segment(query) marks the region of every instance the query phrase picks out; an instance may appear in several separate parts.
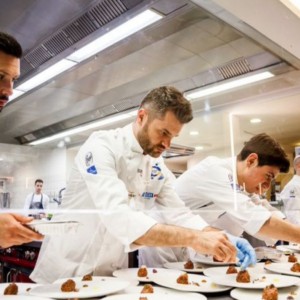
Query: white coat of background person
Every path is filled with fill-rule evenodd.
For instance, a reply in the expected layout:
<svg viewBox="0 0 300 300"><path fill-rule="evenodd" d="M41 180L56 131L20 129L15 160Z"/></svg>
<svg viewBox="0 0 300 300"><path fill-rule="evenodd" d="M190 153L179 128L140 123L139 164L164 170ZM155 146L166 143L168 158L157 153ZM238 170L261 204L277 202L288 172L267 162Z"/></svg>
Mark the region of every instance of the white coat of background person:
<svg viewBox="0 0 300 300"><path fill-rule="evenodd" d="M232 234L239 236L245 231L250 235L273 244L276 240L287 240L300 243L300 228L282 219L283 215L279 216L277 211L271 211L263 205L258 205L253 202L253 194L264 194L269 188L272 180L281 172L288 172L290 164L286 154L278 142L266 134L261 133L253 137L246 143L237 157L227 158L208 157L183 173L175 182L175 190L179 196L192 211L202 216L211 226L223 229ZM183 261L182 251L174 253L173 249L163 248L145 248L140 250L140 263L146 264L150 261L158 261L162 262L173 257L173 261Z"/></svg>
<svg viewBox="0 0 300 300"><path fill-rule="evenodd" d="M9 100L9 98L13 93L13 87L15 80L17 80L20 75L20 59L22 56L22 47L15 38L5 33L0 32L0 113ZM36 240L40 240L44 237L22 225L32 221L32 218L20 214L0 212L0 248L6 248L14 245L18 245Z"/></svg>
<svg viewBox="0 0 300 300"><path fill-rule="evenodd" d="M34 184L34 188L35 188L34 192L28 194L25 200L24 209L25 210L35 210L39 211L47 209L49 204L49 197L45 194L42 192L43 184L44 183L42 179L36 179Z"/></svg>
<svg viewBox="0 0 300 300"><path fill-rule="evenodd" d="M297 155L294 160L294 165L295 173L291 180L287 183L280 194L280 198L283 202L283 209L288 221L289 221L294 224L300 224L300 155Z"/></svg>
<svg viewBox="0 0 300 300"><path fill-rule="evenodd" d="M47 237L44 242L35 268L30 278L39 283L50 282L62 277L79 276L89 273L96 275L111 275L115 269L128 267L128 253L145 245L152 246L188 247L198 252L214 255L219 259L227 261L235 261L237 252L235 248L224 233L208 227L201 217L192 214L175 193L170 180L170 172L165 165L161 154L169 148L172 138L178 135L183 125L192 119L191 105L178 90L172 87L161 87L153 90L142 100L135 122L122 128L93 133L80 149L75 159L75 164L68 183L61 208L75 211L71 214L54 215L53 220L77 220L81 223L78 229L78 234L71 236L67 235ZM245 266L255 261L255 251L245 239L231 237ZM159 223L155 218L156 213L163 213L163 222Z"/></svg>

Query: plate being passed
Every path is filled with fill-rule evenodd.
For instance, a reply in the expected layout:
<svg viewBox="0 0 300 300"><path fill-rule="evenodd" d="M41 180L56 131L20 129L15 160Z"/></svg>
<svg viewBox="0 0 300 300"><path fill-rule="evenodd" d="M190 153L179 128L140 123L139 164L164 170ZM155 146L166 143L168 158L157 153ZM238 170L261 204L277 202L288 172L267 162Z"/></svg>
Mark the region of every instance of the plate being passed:
<svg viewBox="0 0 300 300"><path fill-rule="evenodd" d="M89 298L103 296L111 294L117 292L126 288L130 285L130 282L116 278L111 277L93 276L93 281L82 281L82 277L68 278L74 280L76 284L76 288L79 291L73 292L62 292L61 287L62 283L68 279L60 279L52 284L42 285L34 288L29 291L30 295L34 296L47 297L59 299L79 298Z"/></svg>
<svg viewBox="0 0 300 300"><path fill-rule="evenodd" d="M196 296L188 293L189 294L185 293L184 295L176 294L166 294L162 296L162 294L154 294L156 293L151 294L147 293L149 294L122 294L114 295L103 298L103 299L108 300L140 300L144 298L148 300L184 300L205 300L207 299L204 295L198 294Z"/></svg>
<svg viewBox="0 0 300 300"><path fill-rule="evenodd" d="M196 274L188 274L188 284L181 284L177 283L177 278L180 276L173 274L171 274L167 276L165 276L163 274L155 276L154 281L157 284L166 287L178 290L188 292L186 291L205 293L214 293L226 291L232 288L226 286L220 285L213 283L211 279L205 276ZM183 273L181 272L181 274L185 274Z"/></svg>
<svg viewBox="0 0 300 300"><path fill-rule="evenodd" d="M185 262L169 262L164 264L164 267L168 269L173 269L180 270L185 272L198 273L203 273L204 269L205 269L203 265L201 263L195 262L193 263L193 267L192 269L188 269L183 266L187 263Z"/></svg>
<svg viewBox="0 0 300 300"><path fill-rule="evenodd" d="M168 276L168 274L174 272L179 276L182 273L177 270L169 270L162 268L148 268L147 266L147 271L148 273L146 277L141 277L137 276L139 268L131 268L116 270L113 272L113 276L127 280L137 280L140 282L153 282L153 277L157 274L165 274L165 276Z"/></svg>
<svg viewBox="0 0 300 300"><path fill-rule="evenodd" d="M296 276L300 276L300 272L297 272L291 271L291 269L294 263L273 263L265 265L265 269L270 271L273 272L283 274Z"/></svg>
<svg viewBox="0 0 300 300"><path fill-rule="evenodd" d="M248 283L242 283L236 281L237 274L228 274L220 276L214 276L210 277L212 281L218 284L222 284L226 286L233 287L249 289L262 289L271 284L275 285L277 288L288 287L294 285L300 284L300 279L296 277L277 274L254 273L249 272L251 281Z"/></svg>
<svg viewBox="0 0 300 300"><path fill-rule="evenodd" d="M68 221L62 222L64 221L33 220L33 221L24 225L37 232L44 235L55 235L70 234L74 234L76 233L78 228L79 222L75 221Z"/></svg>
<svg viewBox="0 0 300 300"><path fill-rule="evenodd" d="M254 290L236 288L232 290L231 290L230 294L232 298L239 300L261 300L262 298L262 290L252 289ZM299 299L299 287L294 286L292 287L279 289L278 292L278 300L287 300L289 296L293 297L294 300Z"/></svg>

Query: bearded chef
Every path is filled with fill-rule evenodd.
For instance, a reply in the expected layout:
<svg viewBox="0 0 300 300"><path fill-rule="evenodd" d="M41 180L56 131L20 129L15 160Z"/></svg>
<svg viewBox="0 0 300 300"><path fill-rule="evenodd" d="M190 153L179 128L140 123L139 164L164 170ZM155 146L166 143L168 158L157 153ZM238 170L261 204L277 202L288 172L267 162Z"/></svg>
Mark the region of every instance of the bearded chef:
<svg viewBox="0 0 300 300"><path fill-rule="evenodd" d="M164 164L161 154L170 147L171 139L178 135L183 125L192 119L191 105L178 90L172 87L161 87L153 90L144 98L139 108L135 122L120 129L94 132L79 151L75 159L75 165L70 178L62 204L62 209L72 210L72 214L55 216L53 220L78 220L80 224L77 236L66 235L47 238L43 244L36 267L30 278L39 283L52 282L62 277L79 276L89 273L96 275L111 275L115 269L129 267L126 253L147 246L189 247L192 251L212 255L221 261L234 262L237 254L245 267L255 262L255 252L246 240L230 236L207 225L200 216L193 215L176 194L170 181L170 172Z"/></svg>

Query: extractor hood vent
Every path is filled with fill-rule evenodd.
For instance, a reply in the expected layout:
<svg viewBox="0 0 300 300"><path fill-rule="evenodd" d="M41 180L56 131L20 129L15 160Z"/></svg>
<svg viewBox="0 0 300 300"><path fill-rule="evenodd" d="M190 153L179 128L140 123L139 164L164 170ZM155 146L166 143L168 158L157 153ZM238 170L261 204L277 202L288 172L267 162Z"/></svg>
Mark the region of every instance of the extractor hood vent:
<svg viewBox="0 0 300 300"><path fill-rule="evenodd" d="M188 156L193 155L195 152L195 148L176 144L171 144L170 148L162 154L165 159L177 157Z"/></svg>
<svg viewBox="0 0 300 300"><path fill-rule="evenodd" d="M218 71L223 78L223 79L227 79L235 77L253 71L253 70L250 65L246 58L241 58L237 59L217 68Z"/></svg>
<svg viewBox="0 0 300 300"><path fill-rule="evenodd" d="M126 12L134 6L138 4L137 1L106 0L104 0L90 8L85 12L70 23L62 28L58 30L36 47L25 54L21 61L21 76L18 82L20 84L27 78L34 73L35 70L43 64L72 46L74 47L76 43L98 30L102 27Z"/></svg>

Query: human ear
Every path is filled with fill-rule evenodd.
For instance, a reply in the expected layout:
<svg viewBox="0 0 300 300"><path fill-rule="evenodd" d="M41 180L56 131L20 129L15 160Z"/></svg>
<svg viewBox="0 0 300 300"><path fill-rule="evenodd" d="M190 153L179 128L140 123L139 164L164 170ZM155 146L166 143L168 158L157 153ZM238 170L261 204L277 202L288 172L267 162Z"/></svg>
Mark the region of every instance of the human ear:
<svg viewBox="0 0 300 300"><path fill-rule="evenodd" d="M251 153L247 158L247 166L249 167L253 166L251 167L256 167L258 164L258 155L255 153Z"/></svg>

